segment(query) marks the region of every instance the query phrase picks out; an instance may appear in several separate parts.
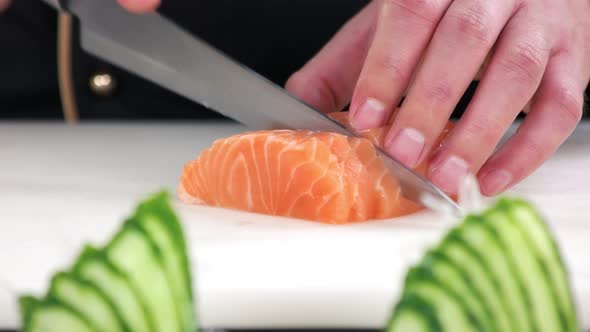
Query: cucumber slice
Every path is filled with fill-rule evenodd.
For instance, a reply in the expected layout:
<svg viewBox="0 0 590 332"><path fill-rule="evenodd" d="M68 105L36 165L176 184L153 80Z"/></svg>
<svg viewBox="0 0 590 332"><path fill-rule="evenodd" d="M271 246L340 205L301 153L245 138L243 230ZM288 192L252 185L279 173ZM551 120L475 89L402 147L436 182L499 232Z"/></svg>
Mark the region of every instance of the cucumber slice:
<svg viewBox="0 0 590 332"><path fill-rule="evenodd" d="M193 315L193 308L192 304L193 300L190 271L188 258L186 254L187 250L180 224L177 217L169 205L166 194L161 194L139 206L137 210L135 219L138 225L153 241L158 248L162 258L162 262L173 294L179 317L178 318L181 322L183 331L194 331L196 327Z"/></svg>
<svg viewBox="0 0 590 332"><path fill-rule="evenodd" d="M387 332L417 332L438 331L442 331L442 327L436 317L433 307L425 300L414 294L405 294L396 307L396 314L388 324Z"/></svg>
<svg viewBox="0 0 590 332"><path fill-rule="evenodd" d="M459 297L470 310L484 328L484 330L493 331L498 329L492 311L485 301L480 301L481 295L466 275L465 271L459 266L457 266L447 257L443 253L432 251L426 254L421 267L428 270L432 274L434 279L442 285L452 291L455 296Z"/></svg>
<svg viewBox="0 0 590 332"><path fill-rule="evenodd" d="M112 305L93 284L83 281L68 273L60 272L53 277L50 288L49 296L55 298L61 303L65 304L77 309L79 313L99 331L104 331L123 332L124 328L118 314Z"/></svg>
<svg viewBox="0 0 590 332"><path fill-rule="evenodd" d="M122 230L105 249L107 257L112 264L126 275L129 281L137 287L142 300L146 305L149 316L153 317L156 331L181 331L182 322L177 321L178 315L171 289L162 262L162 254L143 230L136 225L134 219L130 219Z"/></svg>
<svg viewBox="0 0 590 332"><path fill-rule="evenodd" d="M556 244L547 226L534 208L524 201L503 199L483 214L469 216L448 232L439 245L427 253L419 264L408 272L402 298L395 308L387 328L402 332L401 326L416 331L455 331L459 332L476 330L489 331L556 331L578 332L576 310L566 270ZM421 302L411 302L406 299L408 295L415 295ZM441 325L433 328L432 321Z"/></svg>
<svg viewBox="0 0 590 332"><path fill-rule="evenodd" d="M567 331L579 331L577 313L573 305L574 301L573 293L568 281L567 270L561 258L561 254L556 242L554 241L550 230L541 217L530 204L522 200L516 200L511 202L506 200L501 200L498 205L502 208L511 216L511 220L519 226L524 236L528 238L528 242L536 251L544 263L543 268L556 297L560 314Z"/></svg>
<svg viewBox="0 0 590 332"><path fill-rule="evenodd" d="M452 231L447 237L438 249L456 266L462 266L469 284L473 285L477 290L480 296L480 301L487 304L492 313L499 331L513 331L509 316L510 314L504 304L504 302L498 295L498 285L490 278L491 272L485 266L481 265L481 258L464 243L462 239L458 236L457 231Z"/></svg>
<svg viewBox="0 0 590 332"><path fill-rule="evenodd" d="M147 314L147 310L145 305L140 298L139 293L121 272L109 262L103 252L88 245L84 250L71 272L76 276L93 284L100 290L100 292L112 302L117 312L119 312L125 327L134 332L156 332L153 326L152 317Z"/></svg>
<svg viewBox="0 0 590 332"><path fill-rule="evenodd" d="M192 281L185 240L181 225L168 202L169 196L164 192L152 196L138 205L133 216L128 218L110 242L101 250L87 245L68 272L60 272L53 277L48 294L41 300L28 296L20 297L20 308L23 326L33 327L36 332L46 329L54 330L46 326L60 326L60 331L159 332L195 332L197 327L193 305Z"/></svg>
<svg viewBox="0 0 590 332"><path fill-rule="evenodd" d="M498 286L498 293L501 298L505 299L504 303L508 309L508 312L513 313L509 317L511 320L512 330L525 332L530 331L536 331L531 313L529 311L530 305L527 300L523 282L513 272L516 267L512 265L510 260L506 258L503 250L498 243L499 240L494 232L489 229L484 220L476 216L470 216L466 218L464 225L460 228L456 234L464 241L466 245L476 252L481 264L486 266L486 271L491 272L490 276Z"/></svg>
<svg viewBox="0 0 590 332"><path fill-rule="evenodd" d="M525 237L520 230L511 220L509 216L500 209L493 209L484 214L484 218L491 221L487 223L498 235L500 245L504 246L505 252L505 258L513 260L515 268L513 272L515 276L521 279L526 286L524 290L528 299L527 303L530 305L530 310L536 324L537 331L563 331L563 327L559 315L556 304L556 300L551 290L551 286L547 281L545 277L545 273L534 251L528 245Z"/></svg>
<svg viewBox="0 0 590 332"><path fill-rule="evenodd" d="M421 268L412 268L409 272L406 280L404 294L414 294L419 297L428 299L433 308L437 319L440 323L442 330L451 331L478 331L482 330L474 316L467 307L459 298L448 289L443 288L433 277L428 271Z"/></svg>
<svg viewBox="0 0 590 332"><path fill-rule="evenodd" d="M20 299L22 309L26 311L25 319L22 330L24 332L66 332L70 331L83 332L100 332L93 328L90 323L86 320L74 309L53 299L47 299L42 301L26 296Z"/></svg>
<svg viewBox="0 0 590 332"><path fill-rule="evenodd" d="M21 296L19 299L19 309L21 313L21 322L23 326L24 326L27 321L28 321L31 314L34 310L40 303L40 300L34 297L29 295L24 295L26 296Z"/></svg>

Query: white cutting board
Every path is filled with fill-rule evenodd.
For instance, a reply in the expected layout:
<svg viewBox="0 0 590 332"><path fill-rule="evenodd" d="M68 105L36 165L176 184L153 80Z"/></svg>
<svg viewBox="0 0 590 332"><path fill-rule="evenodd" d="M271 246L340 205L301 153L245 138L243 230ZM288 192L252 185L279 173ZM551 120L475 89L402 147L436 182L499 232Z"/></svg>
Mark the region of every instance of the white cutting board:
<svg viewBox="0 0 590 332"><path fill-rule="evenodd" d="M333 226L204 207L184 206L176 202L188 234L192 261L196 268L195 279L201 324L205 327L232 328L382 328L397 296L406 267L417 259L424 248L438 239L448 226L434 215L426 213L400 219L347 226ZM119 226L119 222L144 195L164 187L174 191L183 163L194 157L215 139L244 130L237 125L212 122L203 124L98 124L67 127L60 124L38 124L8 123L0 124L0 329L18 327L18 315L14 296L21 292L37 292L43 290L51 273L68 263L83 243L89 241L101 244ZM590 327L590 221L586 216L590 198L590 124L585 124L544 167L513 191L536 202L548 218L560 243L569 266L585 327Z"/></svg>

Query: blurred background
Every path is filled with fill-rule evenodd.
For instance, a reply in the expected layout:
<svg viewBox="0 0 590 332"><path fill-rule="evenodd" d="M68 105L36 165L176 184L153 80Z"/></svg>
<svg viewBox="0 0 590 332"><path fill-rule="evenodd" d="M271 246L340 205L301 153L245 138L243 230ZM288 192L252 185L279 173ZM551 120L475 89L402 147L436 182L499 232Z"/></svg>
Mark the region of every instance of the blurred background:
<svg viewBox="0 0 590 332"><path fill-rule="evenodd" d="M214 0L184 1L164 0L160 11L186 29L198 35L231 56L278 84L283 85L291 73L300 67L318 51L343 24L366 4L367 0L337 0L327 1L305 0L260 0L256 1ZM55 119L62 118L58 86L56 63L56 12L40 0L18 0L13 2L8 11L0 15L0 38L3 50L0 54L0 63L2 75L0 90L0 118ZM101 61L83 52L74 36L73 51L73 72L80 119L158 119L181 118L195 119L213 117L217 114L115 67ZM106 74L111 78L116 86L106 92L96 92L91 83L93 76Z"/></svg>
<svg viewBox="0 0 590 332"><path fill-rule="evenodd" d="M216 0L183 1L165 0L160 11L188 30L206 40L234 58L278 84L283 85L289 76L315 54L346 21L367 4L369 0L260 0L254 1ZM0 15L0 40L2 47L0 54L0 68L2 75L0 82L0 118L37 119L63 119L59 94L57 70L56 47L57 16L54 10L40 0L13 0L10 8ZM77 29L74 21L72 68L75 93L80 120L99 119L198 119L218 117L216 113L89 55L82 51L76 37ZM470 98L476 85L474 83L458 106L454 116L459 116ZM109 81L107 86L96 87L96 80Z"/></svg>

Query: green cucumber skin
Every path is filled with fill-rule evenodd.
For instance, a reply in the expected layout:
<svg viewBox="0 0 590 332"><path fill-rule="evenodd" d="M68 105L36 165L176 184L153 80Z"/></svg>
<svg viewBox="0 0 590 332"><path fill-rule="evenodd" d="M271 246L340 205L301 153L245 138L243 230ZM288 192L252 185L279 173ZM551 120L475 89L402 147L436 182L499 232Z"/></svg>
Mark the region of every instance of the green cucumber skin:
<svg viewBox="0 0 590 332"><path fill-rule="evenodd" d="M408 273L405 284L404 294L414 294L417 296L426 297L435 296L438 300L431 299L430 303L433 307L438 320L445 330L449 329L453 331L485 331L469 308L465 305L464 301L449 289L442 287L430 270L420 266L411 269ZM459 313L456 318L463 317L464 321L453 320L452 323L444 313L450 309L449 304L436 304L441 300L450 300L456 304L455 310ZM438 292L439 295L433 295L432 291Z"/></svg>
<svg viewBox="0 0 590 332"><path fill-rule="evenodd" d="M41 304L41 300L40 300L33 296L29 295L24 295L19 297L18 301L19 305L19 310L21 314L21 326L25 326L27 321L29 321L31 313Z"/></svg>
<svg viewBox="0 0 590 332"><path fill-rule="evenodd" d="M532 205L522 200L517 199L510 201L503 199L498 204L510 217L511 221L520 228L523 236L527 238L529 245L538 253L540 261L544 262L543 267L556 300L559 307L559 311L565 331L579 331L580 328L574 303L573 291L570 286L569 281L569 274L566 266L563 261L561 252L548 225Z"/></svg>
<svg viewBox="0 0 590 332"><path fill-rule="evenodd" d="M518 283L520 296L525 306L530 327L534 332L539 331L539 323L535 318L535 316L531 309L533 305L530 294L530 290L526 281L523 279L518 262L510 255L508 254L510 250L506 245L497 231L490 222L483 223L483 227L496 241L496 242L503 252L503 255L507 264L512 272L513 279Z"/></svg>
<svg viewBox="0 0 590 332"><path fill-rule="evenodd" d="M86 299L95 305L92 310L98 314L85 321L85 314L56 298L56 287L50 287L48 294L42 301L30 296L21 296L20 301L21 318L24 326L29 326L35 317L35 313L51 304L51 312L44 313L42 318L45 325L53 319L64 324L76 325L80 319L83 331L100 332L98 326L104 327L95 320L93 326L90 319L107 315L106 307L112 308L119 319L120 328L115 327L108 330L119 331L148 332L171 331L197 331L190 261L187 254L187 247L182 226L172 207L169 203L169 195L164 191L147 198L137 206L132 216L126 220L108 244L102 249L95 249L89 246L81 254L68 272L61 272L54 277L52 283L66 273L78 282L94 292L88 294L81 288L69 284L63 285L62 293L80 296L91 296ZM138 304L134 310L115 310L118 304L130 302L133 296L137 299ZM53 307L65 310L75 316L64 316ZM89 271L102 275L93 277ZM106 318L105 323L116 321ZM80 305L80 301L68 301ZM114 288L109 290L109 281ZM134 322L130 312L136 317ZM140 315L145 319L137 319Z"/></svg>
<svg viewBox="0 0 590 332"><path fill-rule="evenodd" d="M535 326L533 317L529 310L530 304L527 300L525 286L521 279L514 272L516 268L511 260L505 255L506 251L504 247L500 244L500 240L495 232L489 226L486 220L478 216L468 216L461 228L455 232L456 236L460 238L468 249L475 253L480 263L485 266L485 270L489 272L492 277L505 306L508 312L512 313L509 317L512 322L512 330L525 332L527 331L534 332L538 330ZM486 242L481 244L482 238L479 237L485 237ZM502 270L509 275L500 275Z"/></svg>
<svg viewBox="0 0 590 332"><path fill-rule="evenodd" d="M170 285L174 294L179 320L182 325L182 330L187 332L196 330L196 324L194 315L193 300L192 281L189 266L189 261L186 254L187 250L185 241L179 221L169 205L166 194L160 194L150 200L139 206L134 219L139 227L149 236L158 248L162 256L162 262Z"/></svg>
<svg viewBox="0 0 590 332"><path fill-rule="evenodd" d="M421 319L426 331L442 331L442 327L436 316L435 312L431 304L429 303L421 297L415 294L404 294L394 310L395 315L391 316L386 328L385 332L415 332L402 329L397 328L396 329L399 317L404 314L404 312L408 311L418 316L417 319Z"/></svg>
<svg viewBox="0 0 590 332"><path fill-rule="evenodd" d="M179 316L172 295L172 290L169 284L162 260L161 252L149 236L139 227L135 219L129 219L125 224L122 229L109 244L105 248L105 253L108 259L129 278L130 281L137 286L142 300L147 306L149 313L155 320L154 324L157 331L183 331L183 322L177 320ZM140 263L144 265L136 267L125 266L131 262L125 260L129 259L129 250L123 254L120 251L120 245L128 245L129 240L129 236L142 243L145 247L147 257L142 257L147 260L142 262L133 261L137 264ZM154 300L154 287L144 287L137 278L141 278L144 274L139 275L135 269L144 269L146 264L154 264L152 273L156 273L157 275L148 274L148 276L155 277L159 279L154 286L158 285L162 287L161 292L158 296L163 296L154 302L149 299ZM161 310L174 311L163 314ZM174 322L171 321L168 313L174 318Z"/></svg>
<svg viewBox="0 0 590 332"><path fill-rule="evenodd" d="M28 296L21 297L21 301L28 301L26 318L23 323L22 330L24 332L69 332L55 325L59 322L52 322L51 326L43 326L39 328L35 325L37 316L43 314L44 311L49 310L59 311L73 319L76 320L79 325L76 332L102 332L96 329L78 310L56 299L49 296L41 300ZM51 329L55 327L55 331Z"/></svg>
<svg viewBox="0 0 590 332"><path fill-rule="evenodd" d="M170 235L177 247L177 251L181 256L182 266L184 270L184 273L186 289L189 290L188 295L192 301L194 297L192 283L192 277L189 258L187 254L188 252L188 248L180 220L169 203L169 196L166 192L162 192L140 204L136 212L140 216L148 214L157 215L159 218L161 224L169 231Z"/></svg>
<svg viewBox="0 0 590 332"><path fill-rule="evenodd" d="M512 222L510 218L503 209L497 208L487 212L483 216L489 221L488 224L497 232L500 242L505 248L506 257L514 262L515 269L514 272L516 276L521 278L526 287L527 298L531 306L531 310L537 330L550 332L559 331L563 328L558 310L555 306L556 300L551 290L551 286L543 272L542 265L537 256L527 242L520 229Z"/></svg>
<svg viewBox="0 0 590 332"><path fill-rule="evenodd" d="M470 249L460 236L459 231L455 229L448 234L436 250L444 253L454 265L463 267L465 272L464 274L470 283L478 290L478 294L481 298L483 303L487 303L495 320L495 323L499 331L512 331L510 315L503 300L497 297L498 284L486 277L492 274L487 267L481 264L481 258L475 251ZM483 279L475 279L474 273L478 274ZM462 261L467 258L469 262Z"/></svg>
<svg viewBox="0 0 590 332"><path fill-rule="evenodd" d="M97 287L105 297L109 298L120 315L126 330L137 332L156 332L154 325L153 318L148 312L146 305L142 300L137 289L120 270L115 267L108 259L103 251L87 245L71 270L72 273L81 279L93 284ZM112 294L113 290L109 289L109 284L112 280L106 281L102 278L99 273L94 272L93 266L100 266L104 271L100 272L110 274L109 279L116 278L118 283L123 283L124 291L131 303L128 301L124 304L117 301L121 294ZM121 287L118 287L118 292L122 292Z"/></svg>
<svg viewBox="0 0 590 332"><path fill-rule="evenodd" d="M577 314L565 264L547 224L529 204L521 200L505 200L481 214L468 216L462 223L449 231L436 247L423 256L422 261L407 272L403 294L388 323L388 331L401 331L402 326L416 331L445 330L451 329L458 332L475 330L488 331L547 331L578 331ZM410 295L422 299L428 309L423 313L405 302ZM433 329L435 323L440 325Z"/></svg>
<svg viewBox="0 0 590 332"><path fill-rule="evenodd" d="M479 320L478 324L484 326L483 330L490 331L496 331L498 328L491 309L485 301L481 301L482 296L478 289L473 286L473 282L469 278L463 267L457 265L442 252L432 250L426 254L421 266L428 270L437 277L434 278L445 287L448 287L456 296L464 299L464 305L470 308L474 311L473 315ZM452 280L446 280L438 274L447 273L453 269L455 276L447 276L447 278L453 277ZM436 272L442 267L446 268L447 272Z"/></svg>
<svg viewBox="0 0 590 332"><path fill-rule="evenodd" d="M76 308L79 313L85 317L87 321L91 323L96 330L105 330L111 332L123 332L128 331L125 327L124 323L112 302L93 284L78 278L73 274L65 272L58 272L52 279L48 295L63 304L67 304L72 307ZM79 298L75 298L76 295L81 296L86 296L88 295L70 293L66 294L62 293L61 288L64 283L77 288L76 291L83 289L86 294L90 294L102 303L102 313L108 317L96 317L96 313L84 312L90 307L79 304L81 303L76 304L69 301L82 302L86 300ZM106 318L110 324L104 326ZM97 307L92 307L96 310Z"/></svg>

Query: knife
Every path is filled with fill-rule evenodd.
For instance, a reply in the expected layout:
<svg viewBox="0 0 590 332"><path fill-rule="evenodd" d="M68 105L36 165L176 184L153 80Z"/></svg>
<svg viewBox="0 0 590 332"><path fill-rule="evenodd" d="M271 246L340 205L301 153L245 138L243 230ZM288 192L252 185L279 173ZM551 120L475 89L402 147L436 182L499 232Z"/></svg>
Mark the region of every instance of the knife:
<svg viewBox="0 0 590 332"><path fill-rule="evenodd" d="M282 88L228 57L202 40L182 29L166 18L156 13L137 15L131 14L121 8L115 0L43 0L58 9L70 13L79 19L81 44L85 51L114 64L245 125L253 130L270 129L295 129L333 132L349 136L358 136L354 132L291 95ZM377 148L378 153L391 173L400 181L402 193L406 198L431 208L440 209L458 216L462 214L461 208L448 196L430 182Z"/></svg>

